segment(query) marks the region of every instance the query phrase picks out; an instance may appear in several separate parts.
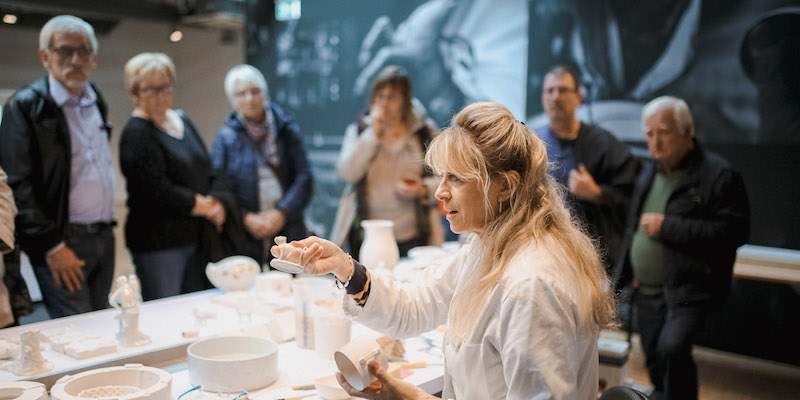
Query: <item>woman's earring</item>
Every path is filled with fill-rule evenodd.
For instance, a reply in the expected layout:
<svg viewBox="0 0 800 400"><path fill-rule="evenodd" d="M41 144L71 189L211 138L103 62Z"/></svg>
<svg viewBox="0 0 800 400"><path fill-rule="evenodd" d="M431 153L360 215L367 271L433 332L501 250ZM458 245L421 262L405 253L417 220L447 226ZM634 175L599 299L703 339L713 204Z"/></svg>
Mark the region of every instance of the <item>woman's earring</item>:
<svg viewBox="0 0 800 400"><path fill-rule="evenodd" d="M499 210L498 214L502 214L503 208L502 203L502 199L499 203Z"/></svg>

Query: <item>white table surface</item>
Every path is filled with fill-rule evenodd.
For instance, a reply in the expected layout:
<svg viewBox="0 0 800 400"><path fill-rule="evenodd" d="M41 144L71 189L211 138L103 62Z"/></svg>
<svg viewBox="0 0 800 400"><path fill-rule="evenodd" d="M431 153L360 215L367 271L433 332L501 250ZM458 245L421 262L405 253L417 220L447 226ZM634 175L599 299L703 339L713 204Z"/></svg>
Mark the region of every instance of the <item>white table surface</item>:
<svg viewBox="0 0 800 400"><path fill-rule="evenodd" d="M133 361L166 369L173 374L173 399L191 388L185 358L185 346L199 339L227 334L248 334L264 332L272 321L271 307L290 306L291 300L272 293L251 295L276 305L261 307L250 316L240 316L233 307L220 304L219 299L235 300L240 295L224 294L217 289L151 301L140 305L140 330L153 340L149 345L131 348L119 347L116 353L79 360L51 350L48 344L42 344L42 355L54 364L54 369L48 373L31 377L19 376L7 371L0 371L0 383L21 380L32 380L44 383L48 388L61 376L99 367L118 365ZM336 370L334 362L317 357L313 350L298 349L294 341L279 343L279 378L276 383L264 389L249 394L251 398L265 399L289 398L290 386L312 384L314 379L332 375ZM440 333L435 331L423 335L439 343L432 347L429 340L418 338L405 340L407 362L428 362L428 367L414 370L405 380L421 387L430 393L441 392L443 385L443 372ZM112 309L93 312L0 330L0 336L18 339L21 333L34 329L46 330L71 324L83 331L89 331L97 336L113 339L118 331L117 311ZM195 309L214 312L215 317L207 319L201 327L195 316ZM371 331L366 327L353 323L351 338ZM198 393L186 395L182 400L212 400ZM188 329L198 329L199 337L183 338L182 332ZM217 397L213 400L231 400Z"/></svg>

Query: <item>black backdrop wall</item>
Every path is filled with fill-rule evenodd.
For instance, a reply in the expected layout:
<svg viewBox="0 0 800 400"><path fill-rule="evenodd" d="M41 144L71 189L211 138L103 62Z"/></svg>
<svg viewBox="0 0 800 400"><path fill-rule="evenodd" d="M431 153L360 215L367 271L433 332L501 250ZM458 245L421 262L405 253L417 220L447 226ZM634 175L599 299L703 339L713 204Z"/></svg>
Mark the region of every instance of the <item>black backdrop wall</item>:
<svg viewBox="0 0 800 400"><path fill-rule="evenodd" d="M639 119L642 105L656 96L668 94L685 98L694 112L698 139L708 148L726 157L744 176L752 206L751 244L800 250L800 190L797 183L800 170L800 6L796 0L655 0L646 2L577 0L431 0L427 1L303 0L300 20L281 22L275 21L273 0L249 0L246 30L247 60L266 74L272 99L294 111L302 128L314 165L315 195L306 217L313 232L327 236L343 186L334 169L344 129L365 105L371 77L384 65L401 64L412 73L415 93L441 127L463 105L480 99L501 102L532 127L542 125L540 94L543 75L552 64L568 62L580 67L585 81L585 104L579 111L582 120L603 125L632 146L644 148ZM729 301L701 339L704 345L800 364L800 348L792 338L800 326L800 298L797 286L735 280Z"/></svg>

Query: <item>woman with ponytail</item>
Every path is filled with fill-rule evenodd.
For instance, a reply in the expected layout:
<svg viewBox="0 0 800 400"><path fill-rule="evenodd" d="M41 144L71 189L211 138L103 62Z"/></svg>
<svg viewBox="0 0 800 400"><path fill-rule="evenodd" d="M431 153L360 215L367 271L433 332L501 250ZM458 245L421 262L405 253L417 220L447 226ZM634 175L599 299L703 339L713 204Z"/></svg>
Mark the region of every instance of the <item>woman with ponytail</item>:
<svg viewBox="0 0 800 400"><path fill-rule="evenodd" d="M484 102L467 106L453 118L452 124L432 141L426 155L426 163L441 180L435 197L443 203L453 232L474 234L449 265L428 268L425 283L417 286L400 285L371 273L330 242L314 237L293 243L297 248L287 258L302 261L306 274L333 273L346 286L345 309L356 321L394 337L414 337L446 322L444 398L474 399L507 398L595 399L598 385L598 358L597 341L600 329L614 327L614 303L610 286L594 243L571 218L558 191L559 186L549 177L545 144L500 104ZM369 369L380 379L360 393L340 378L340 383L351 395L368 398L427 398L422 389L392 378L372 362Z"/></svg>

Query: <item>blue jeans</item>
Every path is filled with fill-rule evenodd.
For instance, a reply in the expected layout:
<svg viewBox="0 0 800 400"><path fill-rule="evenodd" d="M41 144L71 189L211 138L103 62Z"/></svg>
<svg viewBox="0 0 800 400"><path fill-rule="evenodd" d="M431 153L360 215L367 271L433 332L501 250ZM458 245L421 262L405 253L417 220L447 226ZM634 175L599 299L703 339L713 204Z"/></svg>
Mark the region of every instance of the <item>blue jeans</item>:
<svg viewBox="0 0 800 400"><path fill-rule="evenodd" d="M146 252L131 252L137 275L141 283L142 297L145 301L186 293L203 289L204 275L202 267L198 265L198 246L193 244L162 250Z"/></svg>
<svg viewBox="0 0 800 400"><path fill-rule="evenodd" d="M101 309L109 307L108 296L114 275L115 251L115 241L112 228L108 226L96 231L89 232L71 224L68 228L68 236L65 242L66 246L72 250L78 258L85 262L83 269L84 279L81 283L81 288L73 293L55 284L50 268L46 263L33 263L32 267L41 290L44 303L51 318L58 318Z"/></svg>

